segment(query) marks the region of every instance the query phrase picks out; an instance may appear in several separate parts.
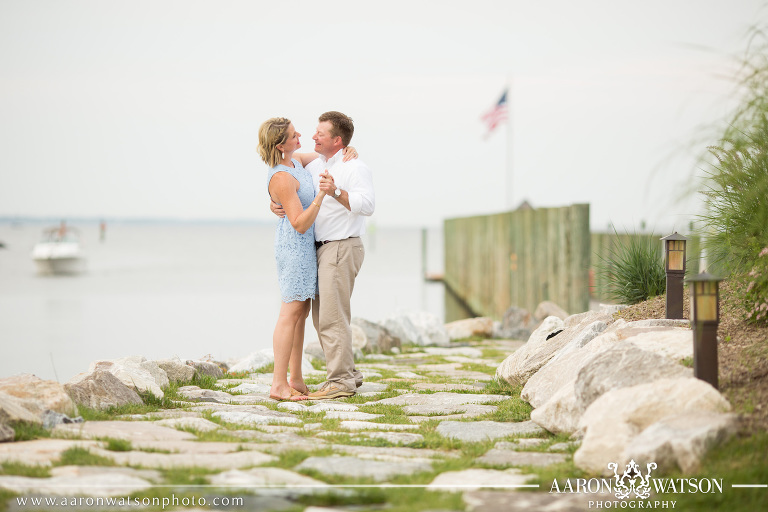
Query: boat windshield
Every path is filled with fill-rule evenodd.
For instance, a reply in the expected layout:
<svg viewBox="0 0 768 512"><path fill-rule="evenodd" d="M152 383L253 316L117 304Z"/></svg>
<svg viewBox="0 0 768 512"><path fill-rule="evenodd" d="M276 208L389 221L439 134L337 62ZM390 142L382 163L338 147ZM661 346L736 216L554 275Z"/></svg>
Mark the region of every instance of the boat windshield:
<svg viewBox="0 0 768 512"><path fill-rule="evenodd" d="M60 228L52 228L44 231L40 242L51 243L76 243L79 241L77 233L71 228L62 229Z"/></svg>

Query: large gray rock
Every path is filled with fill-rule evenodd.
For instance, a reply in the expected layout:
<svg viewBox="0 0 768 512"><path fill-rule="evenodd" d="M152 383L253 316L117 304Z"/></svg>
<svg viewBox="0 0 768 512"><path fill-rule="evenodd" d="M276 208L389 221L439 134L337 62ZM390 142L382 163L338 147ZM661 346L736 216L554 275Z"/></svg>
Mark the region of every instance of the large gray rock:
<svg viewBox="0 0 768 512"><path fill-rule="evenodd" d="M157 397L161 398L165 396L162 389L170 385L166 374L155 362L149 361L144 356L131 356L119 359L95 361L91 363L88 373L99 371L108 371L114 375L127 386L139 392L150 392Z"/></svg>
<svg viewBox="0 0 768 512"><path fill-rule="evenodd" d="M497 327L494 333L494 337L514 339L527 340L530 336L535 327L535 323L529 311L523 308L512 306L504 313L500 328Z"/></svg>
<svg viewBox="0 0 768 512"><path fill-rule="evenodd" d="M3 393L0 393L0 424L20 422L25 422L37 424L42 424L42 415L45 410L40 402L29 399L20 398Z"/></svg>
<svg viewBox="0 0 768 512"><path fill-rule="evenodd" d="M387 329L404 342L408 342L416 345L425 346L435 345L440 346L446 346L450 344L450 340L446 331L442 323L437 316L426 312L405 312L397 314L386 319L383 324Z"/></svg>
<svg viewBox="0 0 768 512"><path fill-rule="evenodd" d="M460 339L473 337L486 338L492 337L494 333L494 324L493 319L486 317L479 317L460 320L444 324L444 327L451 341Z"/></svg>
<svg viewBox="0 0 768 512"><path fill-rule="evenodd" d="M580 419L579 428L585 432L581 446L574 456L576 466L586 471L608 474L606 461L618 461L635 437L652 424L666 417L683 414L707 412L721 413L730 411L730 405L726 399L710 385L699 379L682 377L673 379L662 379L649 383L612 390L602 395L589 406Z"/></svg>
<svg viewBox="0 0 768 512"><path fill-rule="evenodd" d="M353 349L362 351L366 347L367 343L367 337L365 331L360 327L351 323L350 327L352 336L352 343Z"/></svg>
<svg viewBox="0 0 768 512"><path fill-rule="evenodd" d="M639 349L636 345L625 341L617 344L605 351L598 354L583 366L576 379L574 389L581 409L584 410L601 395L611 390L627 387L650 382L664 378L692 377L692 370L654 353Z"/></svg>
<svg viewBox="0 0 768 512"><path fill-rule="evenodd" d="M25 400L31 400L40 403L44 409L48 409L63 414L70 416L77 416L77 409L74 403L66 392L62 385L55 381L43 380L34 375L28 374L22 374L14 376L0 379L0 393L4 393Z"/></svg>
<svg viewBox="0 0 768 512"><path fill-rule="evenodd" d="M143 404L142 400L136 391L125 384L109 371L98 370L88 373L82 373L75 376L63 387L74 402L91 408L101 410L112 407L130 404Z"/></svg>
<svg viewBox="0 0 768 512"><path fill-rule="evenodd" d="M627 339L629 341L645 351L653 352L671 360L677 362L693 356L693 331L687 328L673 327L650 327L648 332L640 333Z"/></svg>
<svg viewBox="0 0 768 512"><path fill-rule="evenodd" d="M663 356L640 349L632 342L636 337L616 342L621 332L613 331L600 336L591 344L556 361L544 368L531 379L521 395L536 407L531 416L532 420L553 433L575 433L578 429L580 418L589 405L601 395L608 391L654 381L664 378L692 377L691 370ZM664 331L642 335L663 335ZM574 372L579 372L574 379Z"/></svg>
<svg viewBox="0 0 768 512"><path fill-rule="evenodd" d="M579 372L600 353L614 346L638 347L663 357L662 367L679 369L683 367L677 365L682 355L691 350L692 343L690 330L675 327L679 321L662 320L627 322L621 319L610 325L598 336L582 348L554 358L529 380L523 390L521 396L536 408L532 413L531 418L544 428L555 433L572 433L576 431L579 419L585 408L579 404L575 394L575 380ZM668 363L675 363L671 368ZM653 356L654 362L659 360ZM655 374L651 368L651 374Z"/></svg>
<svg viewBox="0 0 768 512"><path fill-rule="evenodd" d="M531 413L531 420L548 431L556 434L563 433L574 434L578 429L579 425L579 421L583 412L577 400L574 389L575 379L572 379L564 385L558 388L552 396L541 406L535 409Z"/></svg>
<svg viewBox="0 0 768 512"><path fill-rule="evenodd" d="M165 371L170 382L181 383L185 383L189 382L194 378L196 371L194 367L183 362L178 358L158 360L154 361L161 369Z"/></svg>
<svg viewBox="0 0 768 512"><path fill-rule="evenodd" d="M394 335L385 327L380 324L356 317L352 319L352 324L361 328L366 336L366 344L362 349L364 353L375 353L390 352L394 347L401 348L402 340Z"/></svg>
<svg viewBox="0 0 768 512"><path fill-rule="evenodd" d="M229 373L250 372L254 372L259 370L274 362L274 354L272 348L268 348L253 352L230 367Z"/></svg>
<svg viewBox="0 0 768 512"><path fill-rule="evenodd" d="M15 437L15 433L14 429L7 425L0 423L0 443L5 442L9 442L13 441Z"/></svg>
<svg viewBox="0 0 768 512"><path fill-rule="evenodd" d="M268 348L253 352L230 367L227 373L239 373L243 372L248 373L259 371L270 364L274 363L274 356L273 349ZM309 359L305 355L302 359L302 372L305 376L316 372Z"/></svg>
<svg viewBox="0 0 768 512"><path fill-rule="evenodd" d="M528 380L521 393L521 397L535 408L543 407L561 388L570 383L572 388L579 371L583 366L600 352L608 349L619 341L618 335L612 331L608 332L605 331L582 347L564 354L559 353Z"/></svg>
<svg viewBox="0 0 768 512"><path fill-rule="evenodd" d="M739 426L738 417L734 414L721 414L709 412L693 412L688 414L669 416L653 424L640 433L622 453L622 461L634 460L642 463L655 462L662 471L668 472L678 467L684 474L697 473L702 459L710 449L725 442L737 433Z"/></svg>
<svg viewBox="0 0 768 512"><path fill-rule="evenodd" d="M563 320L564 320L570 315L565 310L555 303L551 301L544 301L539 303L534 312L533 316L535 321L540 322L550 316L555 316Z"/></svg>
<svg viewBox="0 0 768 512"><path fill-rule="evenodd" d="M193 367L198 375L210 376L218 379L223 377L224 373L221 367L217 364L211 361L197 360L186 360L185 364ZM230 367L230 371L232 371Z"/></svg>
<svg viewBox="0 0 768 512"><path fill-rule="evenodd" d="M607 326L605 322L597 320L588 325L578 333L561 349L555 354L548 364L558 360L558 359L578 350L582 348L606 330Z"/></svg>
<svg viewBox="0 0 768 512"><path fill-rule="evenodd" d="M321 345L320 345L319 341L315 342L309 343L304 346L304 351L305 357L315 358L321 361L325 364L326 360L326 357Z"/></svg>
<svg viewBox="0 0 768 512"><path fill-rule="evenodd" d="M497 369L496 376L514 385L524 385L529 378L553 357L555 353L567 343L568 339L561 343L564 326L563 321L556 317L548 317L531 335L527 343L504 360Z"/></svg>
<svg viewBox="0 0 768 512"><path fill-rule="evenodd" d="M51 429L60 424L83 423L84 421L83 417L71 418L66 415L51 410L47 410L42 414L43 427L47 429Z"/></svg>

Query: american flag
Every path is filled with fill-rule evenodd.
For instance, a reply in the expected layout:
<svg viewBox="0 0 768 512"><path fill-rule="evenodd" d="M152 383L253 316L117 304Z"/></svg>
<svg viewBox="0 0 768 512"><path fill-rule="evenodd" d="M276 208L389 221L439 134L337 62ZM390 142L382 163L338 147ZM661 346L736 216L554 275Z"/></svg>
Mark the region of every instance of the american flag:
<svg viewBox="0 0 768 512"><path fill-rule="evenodd" d="M494 106L494 107L484 114L480 119L487 124L488 130L487 135L491 133L497 126L507 119L508 115L507 100L507 96L508 90L505 89L499 100Z"/></svg>

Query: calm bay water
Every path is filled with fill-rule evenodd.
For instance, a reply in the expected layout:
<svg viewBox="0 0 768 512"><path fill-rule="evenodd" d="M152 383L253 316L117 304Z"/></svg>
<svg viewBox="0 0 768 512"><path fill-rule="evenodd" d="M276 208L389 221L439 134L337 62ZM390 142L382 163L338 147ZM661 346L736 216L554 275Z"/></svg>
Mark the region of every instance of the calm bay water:
<svg viewBox="0 0 768 512"><path fill-rule="evenodd" d="M80 229L87 262L87 272L77 276L38 276L29 253L47 224L27 223L14 225L0 222L0 241L6 246L0 250L0 378L23 372L62 382L87 369L90 361L140 355L153 359L172 357L197 358L210 354L220 360L236 359L258 349L271 348L273 330L280 304L273 251L274 224L118 223L107 225L106 240L100 243L98 223L68 223ZM420 228L379 228L365 236L366 256L352 299L352 314L377 322L400 310L428 311L444 319L443 286L422 281L421 236ZM443 265L441 229L429 229L428 268L430 272L441 271ZM318 339L308 318L305 343Z"/></svg>

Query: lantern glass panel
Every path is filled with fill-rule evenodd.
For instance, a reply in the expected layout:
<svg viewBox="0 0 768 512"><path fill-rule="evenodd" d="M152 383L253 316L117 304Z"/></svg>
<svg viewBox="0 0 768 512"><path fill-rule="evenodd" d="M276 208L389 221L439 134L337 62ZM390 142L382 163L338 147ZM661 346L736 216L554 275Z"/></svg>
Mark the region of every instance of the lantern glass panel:
<svg viewBox="0 0 768 512"><path fill-rule="evenodd" d="M683 271L684 269L685 241L675 240L671 240L667 242L667 255L668 259L667 264L667 270L676 271Z"/></svg>
<svg viewBox="0 0 768 512"><path fill-rule="evenodd" d="M695 321L717 321L717 282L696 282L694 285L694 309L693 316Z"/></svg>

